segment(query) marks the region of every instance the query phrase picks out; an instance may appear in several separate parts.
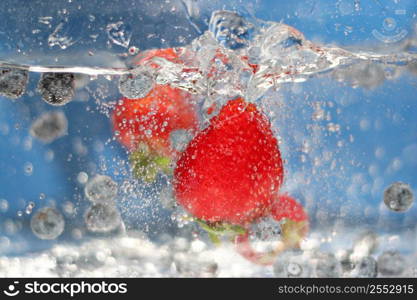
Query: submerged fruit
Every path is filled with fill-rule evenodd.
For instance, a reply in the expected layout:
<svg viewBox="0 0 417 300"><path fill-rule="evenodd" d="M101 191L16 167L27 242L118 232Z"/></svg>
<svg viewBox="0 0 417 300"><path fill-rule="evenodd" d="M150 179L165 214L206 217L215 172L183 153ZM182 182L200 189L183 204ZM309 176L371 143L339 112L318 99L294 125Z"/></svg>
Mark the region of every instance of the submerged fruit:
<svg viewBox="0 0 417 300"><path fill-rule="evenodd" d="M276 197L271 209L271 216L273 219L281 224L281 239L274 250L267 252L259 252L253 249L249 239L250 234L249 230L243 234L236 236L234 241L237 252L250 261L262 265L270 265L274 263L278 255L284 251L291 248L298 248L301 241L307 234L309 230L309 225L308 216L301 204L300 204L293 198L285 194Z"/></svg>
<svg viewBox="0 0 417 300"><path fill-rule="evenodd" d="M141 78L137 73L135 78L121 78L121 89L125 95L137 96L142 98L131 99L124 97L117 104L112 115L112 121L115 134L117 138L130 152L130 161L134 175L148 182L153 182L158 172L170 172L171 161L176 159L178 153L176 146L172 144L172 135L179 131L186 131L193 134L197 127L198 121L195 104L192 95L180 89L167 85L152 85L146 80L142 73ZM149 66L154 69L159 67L152 59L158 57L172 61L179 62L178 54L174 48L150 50L140 54L135 59L134 63L141 66Z"/></svg>
<svg viewBox="0 0 417 300"><path fill-rule="evenodd" d="M278 190L283 180L283 167L277 141L273 134L269 121L254 105L239 98L230 101L222 108L218 116L214 117L207 128L196 135L182 154L177 164L174 172L175 184L174 188L178 203L196 217L208 223L223 222L239 225L246 224L268 214L273 196Z"/></svg>

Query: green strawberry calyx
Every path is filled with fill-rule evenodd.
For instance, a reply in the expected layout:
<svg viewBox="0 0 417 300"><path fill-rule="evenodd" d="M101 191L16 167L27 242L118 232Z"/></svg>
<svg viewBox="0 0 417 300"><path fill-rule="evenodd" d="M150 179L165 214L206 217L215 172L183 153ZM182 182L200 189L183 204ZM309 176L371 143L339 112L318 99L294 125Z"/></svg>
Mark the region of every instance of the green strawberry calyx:
<svg viewBox="0 0 417 300"><path fill-rule="evenodd" d="M199 219L194 220L199 224L201 228L207 232L210 239L216 246L220 246L221 242L220 236L229 236L233 240L235 236L244 234L248 231L244 227L223 222L210 223L210 224L203 220Z"/></svg>
<svg viewBox="0 0 417 300"><path fill-rule="evenodd" d="M136 178L140 179L148 183L153 183L159 173L172 174L172 161L170 157L161 155L159 154L144 143L140 143L137 149L130 154L129 159L131 166L133 174Z"/></svg>

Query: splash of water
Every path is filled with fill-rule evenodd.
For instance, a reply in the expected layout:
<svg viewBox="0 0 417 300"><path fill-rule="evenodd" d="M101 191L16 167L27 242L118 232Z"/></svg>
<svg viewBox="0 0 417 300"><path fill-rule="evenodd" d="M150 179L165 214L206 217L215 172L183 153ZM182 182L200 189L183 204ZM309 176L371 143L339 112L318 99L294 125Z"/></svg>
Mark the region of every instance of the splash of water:
<svg viewBox="0 0 417 300"><path fill-rule="evenodd" d="M215 11L209 23L209 30L203 33L189 45L176 49L180 60L173 62L157 56L147 61L144 66L157 84L169 84L196 94L206 95L213 98L217 96L243 96L250 101L257 100L271 88L278 89L281 84L291 82L303 82L313 77L330 75L339 81L347 82L355 86L373 87L387 79L383 74L384 66L400 70L411 69L417 64L417 55L409 52L400 52L388 54L361 51L353 52L338 47L318 45L308 40L297 29L282 23L257 21L252 23L235 13L227 11ZM94 76L102 75L113 76L134 74L137 66L121 68L109 68L74 66L67 67L55 66L23 65L0 61L0 68L11 68L29 72L78 73ZM157 64L158 68L150 67Z"/></svg>

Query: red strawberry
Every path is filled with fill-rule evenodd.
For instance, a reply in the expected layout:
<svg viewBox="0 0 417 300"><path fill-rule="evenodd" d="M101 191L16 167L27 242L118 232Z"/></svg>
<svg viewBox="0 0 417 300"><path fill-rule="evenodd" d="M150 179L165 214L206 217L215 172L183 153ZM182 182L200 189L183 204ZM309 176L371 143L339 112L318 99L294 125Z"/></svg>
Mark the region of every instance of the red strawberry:
<svg viewBox="0 0 417 300"><path fill-rule="evenodd" d="M113 122L114 130L118 132L117 137L120 142L130 150L135 150L141 142L145 143L152 149L160 154L170 156L173 150L170 145L169 137L172 131L181 129L190 130L195 130L197 125L197 116L189 94L179 89L166 85L157 85L153 89L146 97L139 99L132 99L122 98L116 106L113 113Z"/></svg>
<svg viewBox="0 0 417 300"><path fill-rule="evenodd" d="M153 181L158 171L168 171L171 160L175 158L177 153L171 146L170 137L172 132L178 130L186 130L193 131L197 128L198 120L192 95L180 89L166 85L155 85L146 97L138 99L134 99L122 98L116 106L113 112L112 119L113 127L118 140L131 152L130 160L132 164L135 175L147 181ZM136 59L136 64L145 64L153 58L158 56L174 62L180 63L176 50L171 48L165 49L151 50L139 55ZM151 63L150 67L157 68L157 64Z"/></svg>
<svg viewBox="0 0 417 300"><path fill-rule="evenodd" d="M272 206L271 209L271 216L278 222L282 222L281 227L281 233L282 239L274 251L263 253L255 251L252 247L249 240L249 231L235 237L235 243L238 253L250 261L262 265L269 265L273 264L276 258L280 253L289 248L298 247L301 240L307 235L309 228L308 216L303 207L293 198L287 195L280 195Z"/></svg>
<svg viewBox="0 0 417 300"><path fill-rule="evenodd" d="M268 119L259 111L255 105L238 98L230 101L223 107L217 116L211 119L210 125L193 139L178 160L174 173L175 182L174 188L177 201L187 210L196 217L208 223L223 222L239 225L244 225L268 214L273 197L278 191L283 179L283 168L277 141L271 129Z"/></svg>

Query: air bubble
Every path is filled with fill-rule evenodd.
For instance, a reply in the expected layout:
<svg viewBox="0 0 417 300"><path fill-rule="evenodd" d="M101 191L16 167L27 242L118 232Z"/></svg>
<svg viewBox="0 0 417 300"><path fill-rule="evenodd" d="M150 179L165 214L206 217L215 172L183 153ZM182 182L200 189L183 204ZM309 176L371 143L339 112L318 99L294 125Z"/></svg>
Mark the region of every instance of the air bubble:
<svg viewBox="0 0 417 300"><path fill-rule="evenodd" d="M395 182L388 187L384 192L384 203L390 210L398 212L404 212L408 210L412 206L414 198L413 193L411 187L407 184L400 182Z"/></svg>
<svg viewBox="0 0 417 300"><path fill-rule="evenodd" d="M35 138L45 143L50 143L58 138L63 136L67 134L68 123L66 117L64 113L59 111L49 112L43 114L37 119L32 123L30 130L30 134Z"/></svg>
<svg viewBox="0 0 417 300"><path fill-rule="evenodd" d="M121 223L121 218L116 206L98 203L89 207L85 215L85 222L86 226L89 231L94 232L102 233L109 232L116 229Z"/></svg>
<svg viewBox="0 0 417 300"><path fill-rule="evenodd" d="M9 205L8 201L5 199L0 199L0 212L2 212L3 213L8 211Z"/></svg>
<svg viewBox="0 0 417 300"><path fill-rule="evenodd" d="M126 74L121 76L119 82L119 90L122 95L127 98L132 99L142 98L146 96L150 92L153 87L153 80L150 74L145 72L141 72L137 74Z"/></svg>
<svg viewBox="0 0 417 300"><path fill-rule="evenodd" d="M117 196L118 188L117 183L113 181L113 179L108 176L102 175L97 175L88 182L85 187L85 195L91 202L98 203L110 202Z"/></svg>
<svg viewBox="0 0 417 300"><path fill-rule="evenodd" d="M77 179L78 183L79 183L83 185L87 183L88 181L88 174L84 172L80 172L79 174L78 172Z"/></svg>
<svg viewBox="0 0 417 300"><path fill-rule="evenodd" d="M34 168L32 163L28 162L27 161L24 165L24 174L27 176L31 176L33 173Z"/></svg>
<svg viewBox="0 0 417 300"><path fill-rule="evenodd" d="M308 277L311 275L311 269L303 256L303 252L299 250L287 250L279 256L273 266L273 270L275 277L282 278L287 278Z"/></svg>
<svg viewBox="0 0 417 300"><path fill-rule="evenodd" d="M27 206L26 207L25 212L28 216L29 215L32 213L34 206L35 208L35 203L33 202L29 202Z"/></svg>
<svg viewBox="0 0 417 300"><path fill-rule="evenodd" d="M64 230L65 222L63 217L61 213L59 213L56 209L49 207L44 207L35 213L32 218L30 224L32 230L35 235L39 238L45 240L49 240L56 239L60 235L61 235Z"/></svg>

